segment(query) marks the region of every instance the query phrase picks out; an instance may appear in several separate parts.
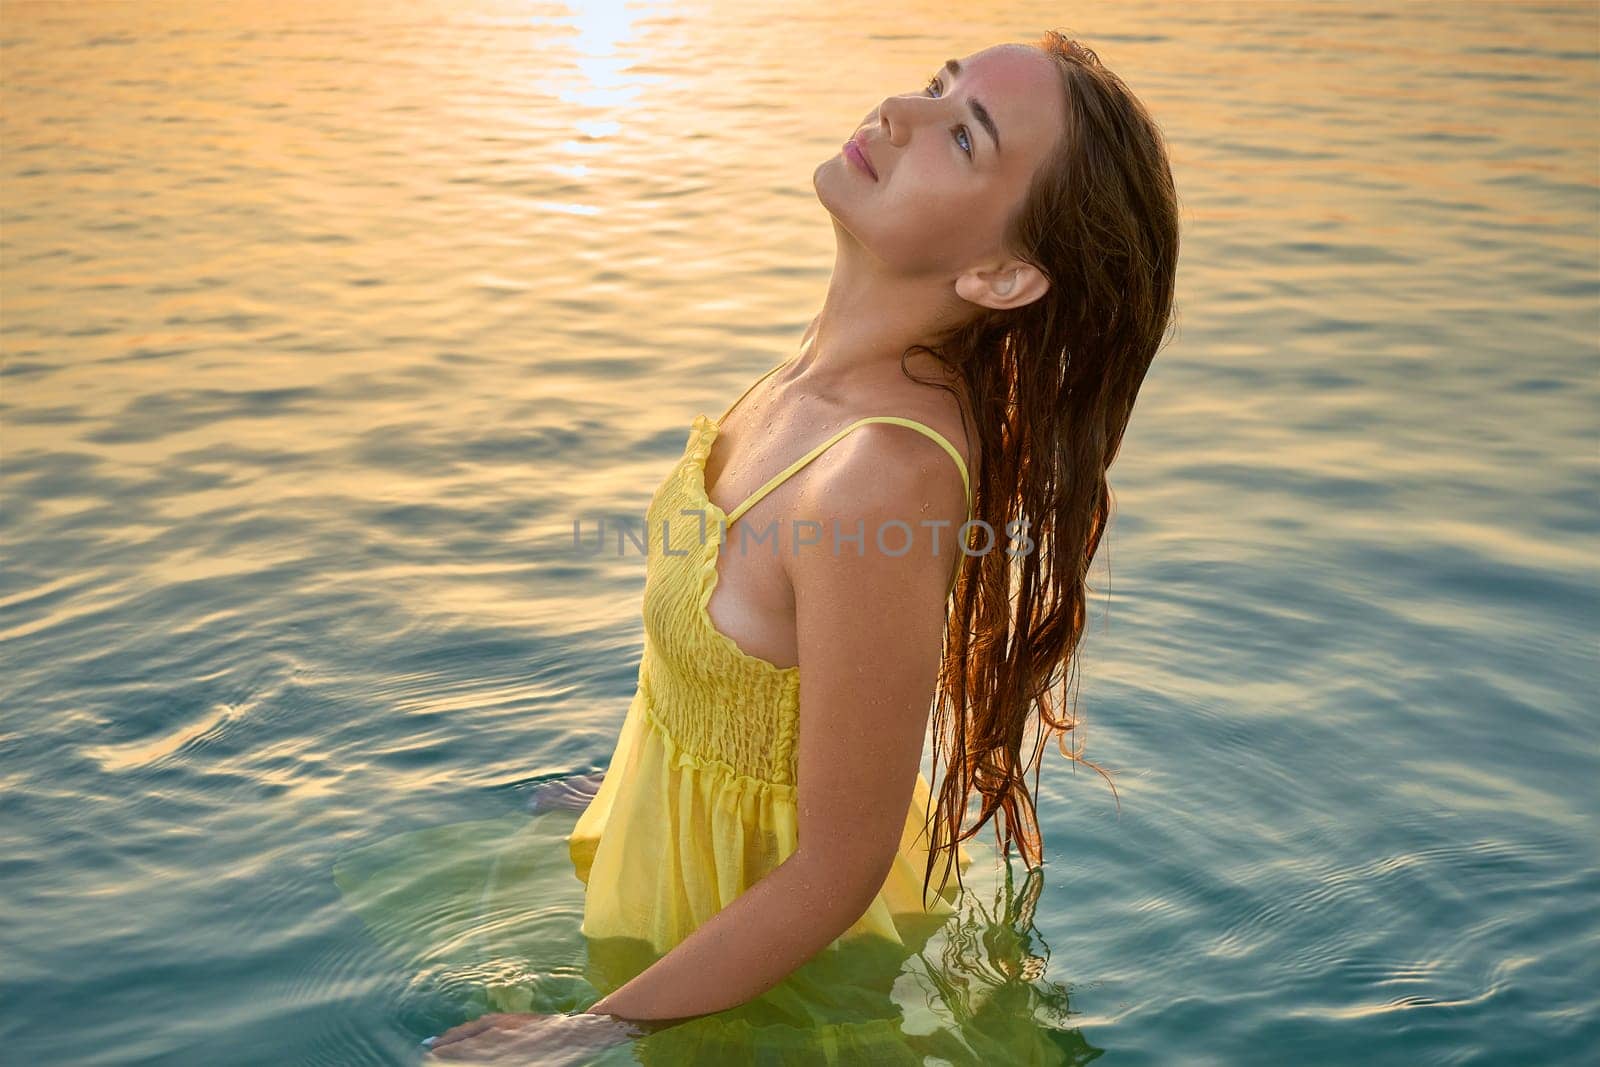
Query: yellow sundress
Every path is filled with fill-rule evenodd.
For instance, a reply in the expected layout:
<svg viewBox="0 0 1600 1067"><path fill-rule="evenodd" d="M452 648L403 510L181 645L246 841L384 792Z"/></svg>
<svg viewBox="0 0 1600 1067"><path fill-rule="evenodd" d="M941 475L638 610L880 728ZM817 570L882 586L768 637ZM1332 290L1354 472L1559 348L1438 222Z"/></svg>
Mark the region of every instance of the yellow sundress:
<svg viewBox="0 0 1600 1067"><path fill-rule="evenodd" d="M651 542L644 596L645 641L637 682L603 781L584 811L540 810L409 830L341 853L333 872L343 900L381 945L405 959L406 986L396 1007L420 1034L435 1033L488 1011L546 1013L580 1011L636 976L794 852L797 842L796 780L800 672L747 654L713 626L707 613L724 526L860 424L884 421L910 426L942 443L968 477L959 454L941 435L913 420L884 415L856 421L808 452L725 517L705 496L702 468L725 415L715 422L697 415L683 455L655 493L648 509ZM963 876L922 905L928 782L919 773L898 856L875 901L850 929L775 987L735 1008L700 1017L595 1055L593 1065L761 1063L762 1067L1083 1064L1099 1054L1070 1024L1066 990L1047 979L1031 918L1043 886L1043 871L1030 871L1019 887L991 844L972 840L956 854ZM662 519L668 522L671 552L663 551Z"/></svg>
<svg viewBox="0 0 1600 1067"><path fill-rule="evenodd" d="M725 417L778 366L753 382L716 422L701 414L694 418L683 456L657 489L647 509L648 557L643 603L645 638L637 684L602 783L570 834L569 849L576 873L587 884L581 932L592 938L632 938L664 954L790 856L797 847L797 755L801 672L746 653L713 625L707 607L717 582L717 560L728 529L753 505L856 428L875 422L909 426L931 438L952 456L963 478L970 519L973 493L961 454L943 435L914 419L874 415L846 425L774 476L729 514L710 501L704 485L704 465ZM880 892L862 917L833 944L867 932L912 950L953 913L959 888L953 875L942 891L930 885L928 908L922 904L928 842L923 823L931 786L919 771L897 856ZM964 873L973 857L961 846L956 860Z"/></svg>

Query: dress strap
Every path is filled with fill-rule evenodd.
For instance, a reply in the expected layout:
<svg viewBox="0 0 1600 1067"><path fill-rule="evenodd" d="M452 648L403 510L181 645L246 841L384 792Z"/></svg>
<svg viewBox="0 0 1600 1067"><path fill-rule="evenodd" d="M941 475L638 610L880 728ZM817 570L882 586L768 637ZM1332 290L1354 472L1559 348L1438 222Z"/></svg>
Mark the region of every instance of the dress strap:
<svg viewBox="0 0 1600 1067"><path fill-rule="evenodd" d="M973 504L969 473L959 451L939 432L914 419L887 415L862 418L842 428L801 457L758 489L726 517L729 526L757 502L795 473L814 460L834 444L859 426L881 422L904 426L917 430L943 447L955 461L962 476L967 503L967 513L970 521Z"/></svg>
<svg viewBox="0 0 1600 1067"><path fill-rule="evenodd" d="M720 427L732 411L760 384L777 371L792 362L793 358L783 361L768 370L751 383L746 389L724 412L716 421L716 425Z"/></svg>

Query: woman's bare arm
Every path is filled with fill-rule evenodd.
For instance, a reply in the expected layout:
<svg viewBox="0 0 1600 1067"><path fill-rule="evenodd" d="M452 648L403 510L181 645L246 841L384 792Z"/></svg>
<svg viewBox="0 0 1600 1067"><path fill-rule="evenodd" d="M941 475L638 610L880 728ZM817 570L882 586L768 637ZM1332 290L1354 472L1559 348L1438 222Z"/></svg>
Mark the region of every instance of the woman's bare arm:
<svg viewBox="0 0 1600 1067"><path fill-rule="evenodd" d="M791 512L820 523L820 543L786 553L785 561L795 593L802 684L798 757L798 850L635 978L587 1009L629 1020L681 1020L731 1008L765 993L844 933L868 909L889 872L901 839L919 767L941 650L954 532L966 516L960 476L943 451L917 433L876 424L857 431L824 456L835 461L804 485ZM876 530L890 520L904 521L914 534L911 549L896 557L878 549ZM882 539L889 552L898 552L905 541L904 529L888 526ZM946 519L938 554L932 552L929 519ZM833 552L835 521L842 536L862 531L860 555L855 541L842 541Z"/></svg>

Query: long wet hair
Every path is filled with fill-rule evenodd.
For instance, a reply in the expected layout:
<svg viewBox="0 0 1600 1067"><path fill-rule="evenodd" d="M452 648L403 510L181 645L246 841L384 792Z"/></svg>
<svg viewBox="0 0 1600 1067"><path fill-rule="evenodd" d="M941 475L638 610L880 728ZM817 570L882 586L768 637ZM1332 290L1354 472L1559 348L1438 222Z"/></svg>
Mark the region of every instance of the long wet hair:
<svg viewBox="0 0 1600 1067"><path fill-rule="evenodd" d="M1031 43L1054 59L1068 116L1062 135L1006 228L1006 246L1049 278L1048 293L1024 307L984 310L930 342L906 349L931 355L963 380L972 409L963 413L982 443L974 512L995 534L987 552L982 527L969 531L949 614L933 712L934 774L945 759L924 888L943 854L945 886L959 846L992 820L1002 855L1016 842L1029 869L1044 861L1035 797L1044 742L1054 735L1067 759L1096 769L1116 791L1108 773L1065 744L1067 733L1081 739L1073 681L1087 615L1088 573L1114 508L1107 474L1120 446L1140 386L1172 323L1180 209L1162 134L1144 106L1092 50L1053 29ZM963 826L974 791L981 806L974 823ZM1030 732L1035 744L1025 763L1021 751Z"/></svg>

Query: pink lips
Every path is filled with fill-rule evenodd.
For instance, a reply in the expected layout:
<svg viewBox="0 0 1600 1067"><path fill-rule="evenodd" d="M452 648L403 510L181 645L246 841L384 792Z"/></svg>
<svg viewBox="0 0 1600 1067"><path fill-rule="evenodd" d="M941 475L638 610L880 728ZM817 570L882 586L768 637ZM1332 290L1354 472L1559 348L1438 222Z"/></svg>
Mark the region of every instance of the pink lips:
<svg viewBox="0 0 1600 1067"><path fill-rule="evenodd" d="M842 154L876 181L878 176L859 144L853 138L844 143Z"/></svg>

